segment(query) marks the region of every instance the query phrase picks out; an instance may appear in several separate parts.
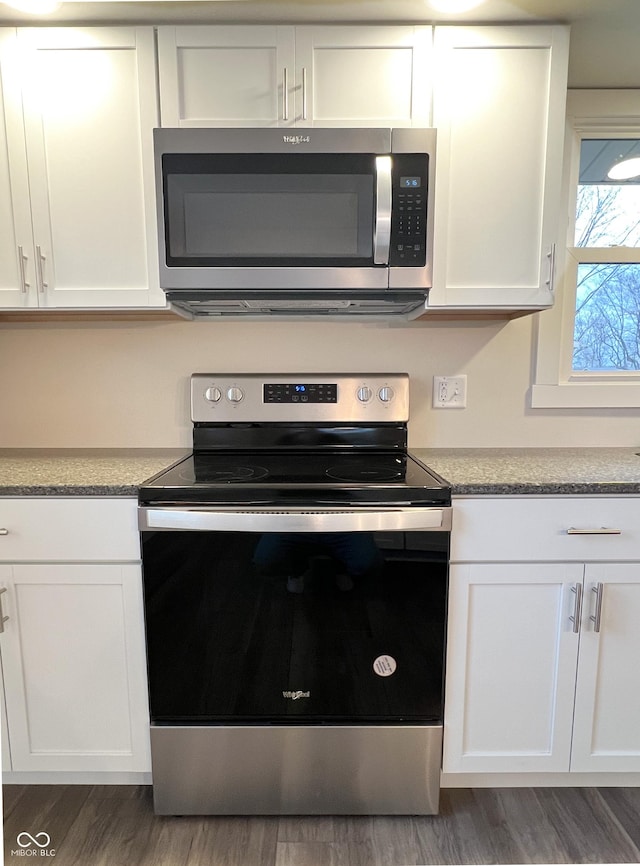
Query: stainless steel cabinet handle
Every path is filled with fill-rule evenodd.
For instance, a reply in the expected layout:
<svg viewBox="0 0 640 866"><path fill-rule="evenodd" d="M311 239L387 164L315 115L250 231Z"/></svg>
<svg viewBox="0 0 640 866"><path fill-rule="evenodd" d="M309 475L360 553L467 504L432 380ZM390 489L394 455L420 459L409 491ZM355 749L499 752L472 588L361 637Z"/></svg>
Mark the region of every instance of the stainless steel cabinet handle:
<svg viewBox="0 0 640 866"><path fill-rule="evenodd" d="M549 260L549 273L548 278L545 282L551 292L553 293L555 289L555 268L556 246L555 242L551 247L547 257Z"/></svg>
<svg viewBox="0 0 640 866"><path fill-rule="evenodd" d="M169 530L267 532L307 533L320 532L362 532L419 530L448 531L451 527L451 507L438 508L338 509L272 509L184 507L141 507L138 512L140 529Z"/></svg>
<svg viewBox="0 0 640 866"><path fill-rule="evenodd" d="M4 633L4 623L10 618L4 615L2 604L2 599L1 597L3 593L7 592L7 588L3 586L0 590L0 633Z"/></svg>
<svg viewBox="0 0 640 866"><path fill-rule="evenodd" d="M376 211L374 231L374 264L388 264L389 258L391 231L391 199L392 193L391 170L391 156L376 156Z"/></svg>
<svg viewBox="0 0 640 866"><path fill-rule="evenodd" d="M23 293L27 293L27 291L30 286L26 279L25 264L27 260L27 256L23 253L23 248L20 244L18 247L18 257L21 287L20 290Z"/></svg>
<svg viewBox="0 0 640 866"><path fill-rule="evenodd" d="M302 67L302 120L307 120L307 71L305 67Z"/></svg>
<svg viewBox="0 0 640 866"><path fill-rule="evenodd" d="M599 634L601 626L601 619L604 587L602 582L598 582L592 587L592 591L596 593L596 602L595 613L590 616L590 620L594 622L594 632Z"/></svg>
<svg viewBox="0 0 640 866"><path fill-rule="evenodd" d="M598 528L582 528L570 527L566 530L566 534L571 535L618 535L622 534L622 530L615 528L602 527Z"/></svg>
<svg viewBox="0 0 640 866"><path fill-rule="evenodd" d="M582 583L577 583L571 587L571 591L575 594L574 608L573 615L568 618L573 624L573 633L578 633L580 628L582 601Z"/></svg>
<svg viewBox="0 0 640 866"><path fill-rule="evenodd" d="M9 530L6 528L0 528L0 536L5 536L9 534Z"/></svg>
<svg viewBox="0 0 640 866"><path fill-rule="evenodd" d="M289 105L288 82L288 70L285 66L283 70L283 120L288 122L289 118Z"/></svg>
<svg viewBox="0 0 640 866"><path fill-rule="evenodd" d="M46 256L42 252L41 248L38 244L36 247L36 258L38 270L39 286L39 291L44 292L48 287L48 282L45 281L44 276L45 271L44 267L46 260Z"/></svg>

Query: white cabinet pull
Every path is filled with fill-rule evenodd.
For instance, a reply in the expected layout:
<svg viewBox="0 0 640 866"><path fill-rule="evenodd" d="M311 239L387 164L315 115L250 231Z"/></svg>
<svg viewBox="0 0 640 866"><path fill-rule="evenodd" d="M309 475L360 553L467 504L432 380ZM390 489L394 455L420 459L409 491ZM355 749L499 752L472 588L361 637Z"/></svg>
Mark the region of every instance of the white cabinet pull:
<svg viewBox="0 0 640 866"><path fill-rule="evenodd" d="M289 105L288 82L288 71L287 67L283 67L283 120L288 122L289 116Z"/></svg>
<svg viewBox="0 0 640 866"><path fill-rule="evenodd" d="M7 588L3 586L0 590L0 634L4 632L4 623L10 618L4 615L2 604L2 599L1 597L3 593L7 592Z"/></svg>
<svg viewBox="0 0 640 866"><path fill-rule="evenodd" d="M549 260L549 274L548 278L545 282L548 287L550 292L553 293L555 288L555 269L556 247L555 242L551 247L547 257Z"/></svg>
<svg viewBox="0 0 640 866"><path fill-rule="evenodd" d="M582 600L582 583L577 583L571 587L571 591L575 594L574 608L573 615L568 618L573 624L573 633L578 633L580 628Z"/></svg>
<svg viewBox="0 0 640 866"><path fill-rule="evenodd" d="M44 267L46 260L46 256L42 252L41 248L38 244L36 247L36 258L38 270L39 284L39 290L43 293L48 288L48 284L44 278L45 272Z"/></svg>
<svg viewBox="0 0 640 866"><path fill-rule="evenodd" d="M302 120L307 120L307 72L306 67L302 67Z"/></svg>
<svg viewBox="0 0 640 866"><path fill-rule="evenodd" d="M590 616L590 620L594 622L594 633L600 633L604 585L602 582L598 582L592 587L592 591L596 594L596 602L595 613Z"/></svg>
<svg viewBox="0 0 640 866"><path fill-rule="evenodd" d="M27 256L24 254L22 245L18 245L18 258L20 278L21 287L20 288L21 293L27 293L27 291L30 286L26 279L25 264L27 260Z"/></svg>
<svg viewBox="0 0 640 866"><path fill-rule="evenodd" d="M9 534L9 530L6 528L0 528L0 536L5 536Z"/></svg>
<svg viewBox="0 0 640 866"><path fill-rule="evenodd" d="M571 535L618 535L622 534L622 530L615 528L599 527L601 528L580 528L570 527L566 530L566 534Z"/></svg>

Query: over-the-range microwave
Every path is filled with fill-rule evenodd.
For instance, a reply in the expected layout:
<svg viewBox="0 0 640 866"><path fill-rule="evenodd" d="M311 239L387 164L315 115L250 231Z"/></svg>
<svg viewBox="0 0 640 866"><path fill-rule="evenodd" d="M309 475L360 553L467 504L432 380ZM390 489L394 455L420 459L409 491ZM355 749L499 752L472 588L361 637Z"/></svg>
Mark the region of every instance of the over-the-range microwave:
<svg viewBox="0 0 640 866"><path fill-rule="evenodd" d="M187 317L219 315L397 315L409 317L423 312L432 274L433 200L436 137L433 129L318 129L167 128L154 130L159 237L160 283L173 307Z"/></svg>

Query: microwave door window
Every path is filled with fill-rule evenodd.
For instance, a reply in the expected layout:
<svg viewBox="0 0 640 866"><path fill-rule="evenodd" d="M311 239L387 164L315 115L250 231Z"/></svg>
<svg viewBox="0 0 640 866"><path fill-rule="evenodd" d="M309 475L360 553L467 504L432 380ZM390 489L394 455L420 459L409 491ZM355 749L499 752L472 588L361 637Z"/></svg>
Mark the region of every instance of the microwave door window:
<svg viewBox="0 0 640 866"><path fill-rule="evenodd" d="M371 174L249 174L175 173L166 178L167 262L168 266L259 266L264 265L321 266L327 262L358 266L371 264L373 246L374 192Z"/></svg>

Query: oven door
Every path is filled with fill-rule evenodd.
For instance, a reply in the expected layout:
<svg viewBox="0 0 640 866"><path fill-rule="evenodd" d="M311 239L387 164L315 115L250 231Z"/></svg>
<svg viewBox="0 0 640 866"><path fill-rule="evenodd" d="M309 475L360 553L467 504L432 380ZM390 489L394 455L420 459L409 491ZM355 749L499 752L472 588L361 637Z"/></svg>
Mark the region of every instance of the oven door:
<svg viewBox="0 0 640 866"><path fill-rule="evenodd" d="M167 507L140 508L151 716L154 725L269 724L421 724L442 721L443 677L450 514L450 508L402 508L334 510L294 509L289 510Z"/></svg>

